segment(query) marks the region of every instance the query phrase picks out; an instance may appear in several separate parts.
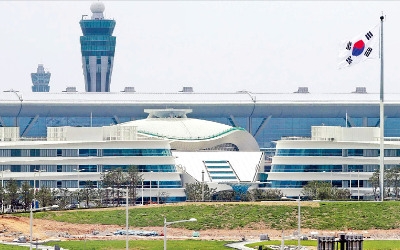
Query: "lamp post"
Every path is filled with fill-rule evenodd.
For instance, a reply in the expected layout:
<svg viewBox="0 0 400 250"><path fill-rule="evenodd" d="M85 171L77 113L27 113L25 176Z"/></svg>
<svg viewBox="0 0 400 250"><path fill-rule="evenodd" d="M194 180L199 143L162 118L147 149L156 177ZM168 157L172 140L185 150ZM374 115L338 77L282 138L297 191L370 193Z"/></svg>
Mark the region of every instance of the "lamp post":
<svg viewBox="0 0 400 250"><path fill-rule="evenodd" d="M149 199L149 203L151 206L152 202L152 183L151 179L152 177L153 171L150 171L151 174L150 175L149 181L150 185L150 189L149 193L150 191Z"/></svg>
<svg viewBox="0 0 400 250"><path fill-rule="evenodd" d="M204 203L204 173L205 173L203 169L202 172L202 187L201 185L202 191L201 189L202 193L202 200Z"/></svg>
<svg viewBox="0 0 400 250"><path fill-rule="evenodd" d="M86 170L84 169L79 169L79 167L75 169L72 169L77 172L77 189L79 190L80 187L79 182L80 181L79 176L79 172Z"/></svg>
<svg viewBox="0 0 400 250"><path fill-rule="evenodd" d="M126 187L126 250L130 249L129 248L128 232L129 226L129 216L128 207L129 203L128 200L129 196L129 192L128 185Z"/></svg>
<svg viewBox="0 0 400 250"><path fill-rule="evenodd" d="M142 184L141 188L142 192L141 191L142 195L141 199L142 201L142 207L144 204L144 181L142 178Z"/></svg>
<svg viewBox="0 0 400 250"><path fill-rule="evenodd" d="M350 199L351 201L352 193L352 189L351 185L352 179L352 171L349 171L350 173L349 187L350 195Z"/></svg>
<svg viewBox="0 0 400 250"><path fill-rule="evenodd" d="M2 171L1 172L1 179L2 177L1 181L1 185L3 190L4 190L4 173L12 172L9 170L4 170ZM2 197L2 201L1 201L2 203L1 208L1 212L4 213L4 203L3 205L4 201L4 197Z"/></svg>
<svg viewBox="0 0 400 250"><path fill-rule="evenodd" d="M120 191L125 191L126 193L126 197L125 195L126 201L126 211L125 209L126 215L125 213L126 219L126 250L130 249L129 248L129 240L128 236L129 236L128 232L129 228L129 214L128 207L129 191L129 187L130 186L126 185L126 189L125 190L121 188L122 189L116 189Z"/></svg>
<svg viewBox="0 0 400 250"><path fill-rule="evenodd" d="M301 220L300 205L300 195L299 193L298 202L298 249L300 249L301 243L300 245L301 229Z"/></svg>
<svg viewBox="0 0 400 250"><path fill-rule="evenodd" d="M157 204L159 204L160 193L160 189L159 184L160 186L160 180L158 174L157 176L157 180L156 178L157 182Z"/></svg>
<svg viewBox="0 0 400 250"><path fill-rule="evenodd" d="M188 220L183 220L168 222L166 221L166 217L164 217L164 250L167 250L167 226L173 224L177 223L190 222L194 222L198 220L194 218L192 218Z"/></svg>
<svg viewBox="0 0 400 250"><path fill-rule="evenodd" d="M36 187L36 179L35 177L37 172L39 174L39 178L41 172L45 172L45 170L36 170L35 168L33 175L34 187L33 194L33 198L30 209L30 250L32 250L32 246L33 230L33 209L35 205L35 201ZM39 188L40 186L40 178L39 179Z"/></svg>
<svg viewBox="0 0 400 250"><path fill-rule="evenodd" d="M358 196L357 194L358 198L358 202L360 199L360 188L359 185L360 187L359 182L359 178L360 180L359 175L359 169L357 172L357 192Z"/></svg>

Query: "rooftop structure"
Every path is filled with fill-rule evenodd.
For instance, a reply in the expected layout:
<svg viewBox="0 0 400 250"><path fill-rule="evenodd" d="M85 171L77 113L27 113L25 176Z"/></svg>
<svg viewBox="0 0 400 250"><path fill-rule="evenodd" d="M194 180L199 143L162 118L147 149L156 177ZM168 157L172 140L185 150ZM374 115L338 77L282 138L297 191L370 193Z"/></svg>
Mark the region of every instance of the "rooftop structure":
<svg viewBox="0 0 400 250"><path fill-rule="evenodd" d="M43 64L39 64L36 73L31 73L32 84L33 84L32 88L32 92L49 92L50 88L49 84L51 75L51 73L47 71L45 71Z"/></svg>
<svg viewBox="0 0 400 250"><path fill-rule="evenodd" d="M86 92L110 92L110 86L113 66L116 42L116 37L112 35L116 22L110 19L105 19L103 13L105 9L103 2L93 2L90 8L92 13L91 19L83 18L87 15L83 15L80 24L83 34L80 38L83 72L85 83L85 88Z"/></svg>

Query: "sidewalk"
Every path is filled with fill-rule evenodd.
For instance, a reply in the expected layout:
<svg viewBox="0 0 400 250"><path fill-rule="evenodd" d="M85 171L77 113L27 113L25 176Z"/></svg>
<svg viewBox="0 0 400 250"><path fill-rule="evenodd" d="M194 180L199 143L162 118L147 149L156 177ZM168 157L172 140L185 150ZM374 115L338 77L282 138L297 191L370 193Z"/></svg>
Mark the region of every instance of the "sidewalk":
<svg viewBox="0 0 400 250"><path fill-rule="evenodd" d="M7 245L20 246L30 248L30 243L24 243L8 242L1 242L0 244ZM32 247L33 250L39 249L42 250L54 250L54 246L37 245L36 247L35 243ZM60 248L60 250L67 250L69 249Z"/></svg>
<svg viewBox="0 0 400 250"><path fill-rule="evenodd" d="M248 240L244 241L243 241L231 243L226 245L228 247L230 247L234 249L247 250L254 250L254 248L250 248L245 246L247 244L255 243L256 242L260 242L257 240L246 241Z"/></svg>

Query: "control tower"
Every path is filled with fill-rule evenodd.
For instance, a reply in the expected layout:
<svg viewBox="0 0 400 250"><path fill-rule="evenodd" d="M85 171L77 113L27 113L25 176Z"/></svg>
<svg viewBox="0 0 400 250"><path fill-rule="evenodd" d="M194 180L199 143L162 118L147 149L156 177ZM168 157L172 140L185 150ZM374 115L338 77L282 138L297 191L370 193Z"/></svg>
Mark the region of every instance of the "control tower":
<svg viewBox="0 0 400 250"><path fill-rule="evenodd" d="M82 30L83 36L80 37L83 73L85 82L85 88L86 92L110 92L110 87L116 43L116 37L112 35L114 28L116 24L115 20L105 19L103 14L105 7L102 2L95 2L91 4L90 9L92 13L91 20L86 15L82 15L82 18L80 22L80 26Z"/></svg>
<svg viewBox="0 0 400 250"><path fill-rule="evenodd" d="M50 87L49 85L51 74L51 73L47 71L47 73L45 70L43 64L39 64L36 73L31 73L31 77L33 85L32 88L32 92L49 92Z"/></svg>

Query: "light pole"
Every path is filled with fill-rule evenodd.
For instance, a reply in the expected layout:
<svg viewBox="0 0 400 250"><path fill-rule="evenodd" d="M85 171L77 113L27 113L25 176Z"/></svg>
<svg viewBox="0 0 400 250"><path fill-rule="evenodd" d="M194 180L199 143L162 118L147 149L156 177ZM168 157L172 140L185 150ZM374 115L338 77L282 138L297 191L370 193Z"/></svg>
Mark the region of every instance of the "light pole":
<svg viewBox="0 0 400 250"><path fill-rule="evenodd" d="M351 185L352 179L352 171L349 171L350 173L349 187L350 193L350 199L351 201L352 193L352 189Z"/></svg>
<svg viewBox="0 0 400 250"><path fill-rule="evenodd" d="M9 170L4 170L2 171L1 172L1 179L2 177L1 181L1 185L4 192L4 173L12 172ZM1 208L1 212L4 213L4 203L3 205L4 201L4 197L2 195L2 201L1 201L2 203Z"/></svg>
<svg viewBox="0 0 400 250"><path fill-rule="evenodd" d="M159 188L160 182L158 174L157 176L157 204L159 204L160 190L160 186Z"/></svg>
<svg viewBox="0 0 400 250"><path fill-rule="evenodd" d="M144 181L142 178L142 187L141 185L142 195L141 199L142 201L142 207L144 204Z"/></svg>
<svg viewBox="0 0 400 250"><path fill-rule="evenodd" d="M164 250L167 250L167 226L173 224L177 223L190 222L194 222L198 220L194 218L192 218L188 220L183 220L168 222L166 221L166 217L164 217Z"/></svg>
<svg viewBox="0 0 400 250"><path fill-rule="evenodd" d="M359 169L357 172L357 188L358 198L358 202L360 199L360 195L359 182L359 178L360 180L359 175Z"/></svg>
<svg viewBox="0 0 400 250"><path fill-rule="evenodd" d="M126 197L125 195L126 201L126 215L125 213L126 219L126 250L130 249L129 248L129 240L128 236L129 236L128 232L129 228L129 216L128 205L129 191L129 187L130 186L126 185L126 189L125 190L121 188L116 190L121 191L125 191L126 193Z"/></svg>
<svg viewBox="0 0 400 250"><path fill-rule="evenodd" d="M80 203L81 197L81 195L79 191L80 191L80 186L79 182L80 182L79 176L79 172L86 170L84 169L80 169L79 166L75 169L72 170L75 170L77 173L77 190L78 208L79 208L81 204L80 205L81 201Z"/></svg>
<svg viewBox="0 0 400 250"><path fill-rule="evenodd" d="M202 187L201 185L202 191L202 200L204 203L204 173L205 173L203 169L202 172Z"/></svg>
<svg viewBox="0 0 400 250"><path fill-rule="evenodd" d="M149 203L151 206L152 202L152 181L151 180L153 171L150 171L151 174L150 175L149 181L150 185L150 190L149 193L150 191L149 199Z"/></svg>
<svg viewBox="0 0 400 250"><path fill-rule="evenodd" d="M80 186L79 185L80 178L79 180L79 172L86 170L84 169L79 169L79 167L75 169L72 169L77 172L77 188L79 191Z"/></svg>
<svg viewBox="0 0 400 250"><path fill-rule="evenodd" d="M129 193L128 184L126 187L126 250L130 249L129 248L128 232L129 228L129 219L128 204L129 204L128 201Z"/></svg>
<svg viewBox="0 0 400 250"><path fill-rule="evenodd" d="M300 195L299 193L298 202L298 249L300 249L301 243L300 245L301 229L301 220L300 205Z"/></svg>
<svg viewBox="0 0 400 250"><path fill-rule="evenodd" d="M35 169L33 174L34 188L33 193L33 197L32 202L30 208L30 250L32 250L33 226L33 209L35 205L36 186L36 177L35 179L36 173L38 173L40 177L40 174L43 170L37 170ZM39 187L40 185L40 178L39 179Z"/></svg>

